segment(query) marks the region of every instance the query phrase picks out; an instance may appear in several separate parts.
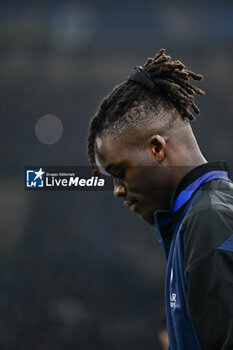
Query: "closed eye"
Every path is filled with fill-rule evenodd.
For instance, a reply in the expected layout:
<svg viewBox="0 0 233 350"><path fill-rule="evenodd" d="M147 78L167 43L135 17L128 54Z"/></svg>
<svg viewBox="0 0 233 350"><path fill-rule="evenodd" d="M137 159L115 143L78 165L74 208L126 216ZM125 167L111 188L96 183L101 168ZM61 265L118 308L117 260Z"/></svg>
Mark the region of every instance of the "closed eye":
<svg viewBox="0 0 233 350"><path fill-rule="evenodd" d="M123 179L125 176L125 170L123 169L119 170L121 171L116 172L115 177L117 177L119 179Z"/></svg>
<svg viewBox="0 0 233 350"><path fill-rule="evenodd" d="M124 165L111 165L113 164L109 165L106 169L106 170L109 174L115 178L122 179L125 177L125 167L122 166Z"/></svg>

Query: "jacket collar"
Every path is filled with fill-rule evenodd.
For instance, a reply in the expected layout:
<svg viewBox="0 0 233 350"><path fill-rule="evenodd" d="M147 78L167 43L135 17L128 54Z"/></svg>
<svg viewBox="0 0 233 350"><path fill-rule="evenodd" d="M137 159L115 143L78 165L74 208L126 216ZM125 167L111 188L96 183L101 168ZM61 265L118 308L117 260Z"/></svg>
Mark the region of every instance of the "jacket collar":
<svg viewBox="0 0 233 350"><path fill-rule="evenodd" d="M208 162L194 168L189 172L182 178L177 186L171 199L171 210L159 210L154 213L156 219L161 227L166 227L177 222L187 203L188 203L192 196L201 185L214 179L228 179L229 171L229 167L225 161L216 161L212 162Z"/></svg>
<svg viewBox="0 0 233 350"><path fill-rule="evenodd" d="M197 190L201 185L214 179L221 178L228 179L228 167L225 161L217 161L213 162L205 163L193 169L184 176L179 183L175 191L171 201L172 214L174 215L190 198L192 196L193 192Z"/></svg>
<svg viewBox="0 0 233 350"><path fill-rule="evenodd" d="M171 209L166 211L158 210L154 213L155 221L155 225L154 227L157 238L166 256L168 256L169 249L175 228L179 223L182 217L185 213L187 208L190 201L196 194L201 185L214 179L222 179L229 180L228 175L228 167L225 161L217 161L203 164L193 169L184 176L179 183L175 190L171 200Z"/></svg>

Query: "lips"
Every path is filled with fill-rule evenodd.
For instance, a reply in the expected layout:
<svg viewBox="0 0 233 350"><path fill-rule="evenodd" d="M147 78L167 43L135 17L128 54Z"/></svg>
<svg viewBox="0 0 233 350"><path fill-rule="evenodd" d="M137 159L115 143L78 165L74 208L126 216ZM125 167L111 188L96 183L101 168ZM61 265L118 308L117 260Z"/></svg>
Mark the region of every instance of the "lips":
<svg viewBox="0 0 233 350"><path fill-rule="evenodd" d="M126 200L125 202L124 200L124 205L130 208L130 210L134 211L136 209L137 203L136 201L132 201Z"/></svg>

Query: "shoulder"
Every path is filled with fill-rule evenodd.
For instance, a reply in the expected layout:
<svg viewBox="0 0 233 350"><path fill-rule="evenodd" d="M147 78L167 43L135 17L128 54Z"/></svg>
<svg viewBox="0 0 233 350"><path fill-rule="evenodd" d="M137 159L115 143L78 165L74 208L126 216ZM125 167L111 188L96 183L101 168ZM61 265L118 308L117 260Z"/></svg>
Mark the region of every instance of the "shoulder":
<svg viewBox="0 0 233 350"><path fill-rule="evenodd" d="M182 224L185 232L185 266L188 270L192 264L197 263L209 255L214 251L233 234L233 185L231 181L215 180L204 185L200 196L196 200L184 219Z"/></svg>

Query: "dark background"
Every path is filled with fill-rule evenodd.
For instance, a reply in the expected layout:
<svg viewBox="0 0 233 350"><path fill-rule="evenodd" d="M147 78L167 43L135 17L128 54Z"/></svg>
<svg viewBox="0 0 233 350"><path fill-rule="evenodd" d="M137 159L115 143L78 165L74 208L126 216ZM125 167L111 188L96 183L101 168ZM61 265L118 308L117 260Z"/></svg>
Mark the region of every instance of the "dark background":
<svg viewBox="0 0 233 350"><path fill-rule="evenodd" d="M28 192L24 190L24 167L29 164L66 165L87 165L85 142L89 121L103 96L129 75L133 66L144 63L148 56L153 56L161 47L165 47L173 59L181 59L191 70L204 75L204 81L199 86L206 91L206 96L196 98L202 113L192 125L203 153L208 160L225 159L232 165L232 84L233 28L232 19L233 3L229 1L98 1L42 1L29 4L25 1L13 2L0 2L0 65L1 153L0 210L1 214L0 255L0 349L23 349L138 350L160 349L157 337L159 320L163 311L163 290L165 261L152 228L148 226L113 197L111 192ZM35 126L38 119L45 114L53 114L59 117L63 124L63 134L59 141L50 145L40 142L35 134Z"/></svg>

